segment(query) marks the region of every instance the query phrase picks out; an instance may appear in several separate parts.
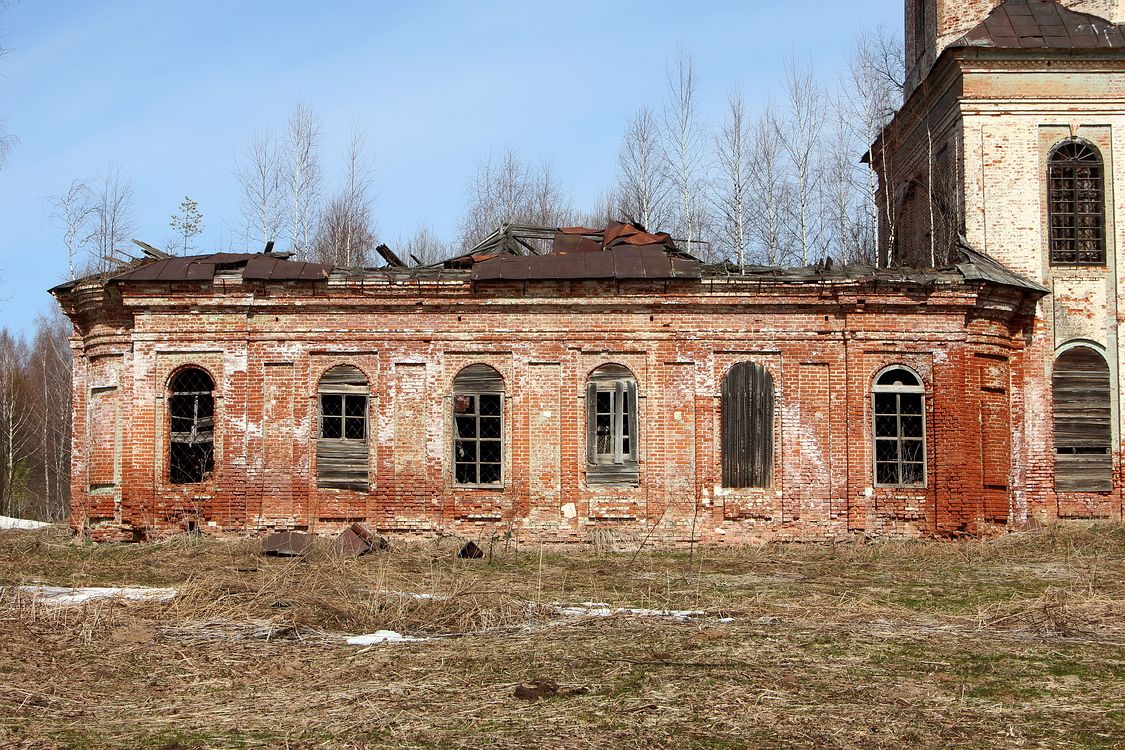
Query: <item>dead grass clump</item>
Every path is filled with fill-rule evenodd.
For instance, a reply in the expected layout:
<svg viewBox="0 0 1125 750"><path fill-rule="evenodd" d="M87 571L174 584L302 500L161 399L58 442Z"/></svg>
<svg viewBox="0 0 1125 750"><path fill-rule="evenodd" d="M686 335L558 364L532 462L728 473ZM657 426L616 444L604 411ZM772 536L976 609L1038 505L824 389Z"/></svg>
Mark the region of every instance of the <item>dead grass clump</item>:
<svg viewBox="0 0 1125 750"><path fill-rule="evenodd" d="M1125 641L1125 600L1087 592L1060 589L1051 587L1034 599L1017 598L983 607L977 612L978 627L989 630L1029 632L1039 636L1066 637L1092 637Z"/></svg>

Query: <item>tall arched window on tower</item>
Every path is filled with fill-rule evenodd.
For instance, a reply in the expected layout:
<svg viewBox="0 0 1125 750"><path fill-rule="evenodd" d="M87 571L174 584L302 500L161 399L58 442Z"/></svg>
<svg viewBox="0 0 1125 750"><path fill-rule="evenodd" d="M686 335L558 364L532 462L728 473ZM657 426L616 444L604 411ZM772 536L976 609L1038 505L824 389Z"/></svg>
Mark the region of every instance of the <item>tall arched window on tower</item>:
<svg viewBox="0 0 1125 750"><path fill-rule="evenodd" d="M926 480L925 392L919 377L905 367L893 366L884 370L877 376L873 390L873 428L876 484L880 486L923 486Z"/></svg>
<svg viewBox="0 0 1125 750"><path fill-rule="evenodd" d="M600 367L593 371L587 384L586 403L587 482L594 484L636 484L639 480L637 453L638 444L637 389L636 380L629 369L621 365L609 364Z"/></svg>
<svg viewBox="0 0 1125 750"><path fill-rule="evenodd" d="M169 426L169 481L174 484L187 484L203 482L212 473L214 465L214 384L210 375L199 367L188 367L175 374L169 384L168 406Z"/></svg>
<svg viewBox="0 0 1125 750"><path fill-rule="evenodd" d="M338 365L325 372L318 383L319 423L316 462L318 487L365 491L369 489L369 471L368 382L365 375L356 367L349 365Z"/></svg>
<svg viewBox="0 0 1125 750"><path fill-rule="evenodd" d="M1111 406L1110 372L1106 359L1092 347L1079 345L1064 351L1055 361L1052 378L1054 451L1055 455L1055 490L1060 491L1112 491Z"/></svg>
<svg viewBox="0 0 1125 750"><path fill-rule="evenodd" d="M773 379L764 367L756 363L743 362L733 365L723 379L721 397L721 440L722 486L733 488L763 488L771 486L773 465L774 389Z"/></svg>
<svg viewBox="0 0 1125 750"><path fill-rule="evenodd" d="M1048 194L1050 259L1051 265L1103 265L1106 259L1103 161L1098 151L1091 143L1077 139L1069 139L1055 146L1048 158Z"/></svg>
<svg viewBox="0 0 1125 750"><path fill-rule="evenodd" d="M499 372L488 365L476 364L463 368L454 379L452 399L453 411L453 436L454 480L457 485L479 486L500 485L503 480L503 417L504 381Z"/></svg>

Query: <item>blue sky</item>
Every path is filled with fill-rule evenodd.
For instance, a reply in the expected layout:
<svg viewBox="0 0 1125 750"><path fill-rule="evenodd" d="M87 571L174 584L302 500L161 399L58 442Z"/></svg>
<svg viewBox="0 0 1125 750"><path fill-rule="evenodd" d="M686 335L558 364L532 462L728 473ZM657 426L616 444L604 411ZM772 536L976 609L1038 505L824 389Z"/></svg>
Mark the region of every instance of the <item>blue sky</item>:
<svg viewBox="0 0 1125 750"><path fill-rule="evenodd" d="M0 60L0 116L19 142L0 175L0 324L22 331L53 302L45 290L66 275L62 231L50 222L47 196L64 192L73 178L96 178L114 164L133 182L138 237L159 245L169 236L169 220L185 194L198 201L206 228L198 243L200 251L227 249L240 214L233 163L253 133L267 127L280 131L293 102L301 98L319 114L323 129L321 157L330 189L349 133L357 122L365 132L375 171L375 206L380 239L392 245L424 221L446 238L454 237L465 202L466 185L481 158L512 148L529 161L550 160L577 208L589 204L613 179L617 147L626 118L641 106L661 107L667 66L681 46L695 57L703 121L717 122L728 90L738 86L755 109L779 88L785 56L802 55L826 81L835 78L856 34L865 27L901 28L900 0L801 0L797 2L436 2L62 2L11 0L0 21L7 56Z"/></svg>

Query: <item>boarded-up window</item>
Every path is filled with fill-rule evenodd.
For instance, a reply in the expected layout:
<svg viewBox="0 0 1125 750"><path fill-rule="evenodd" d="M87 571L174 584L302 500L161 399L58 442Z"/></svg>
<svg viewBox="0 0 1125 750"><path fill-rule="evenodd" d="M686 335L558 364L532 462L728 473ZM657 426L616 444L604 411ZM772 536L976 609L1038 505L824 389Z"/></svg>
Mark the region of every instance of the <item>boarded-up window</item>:
<svg viewBox="0 0 1125 750"><path fill-rule="evenodd" d="M1100 353L1089 347L1077 346L1066 351L1056 359L1052 378L1055 466L1055 487L1057 491L1112 491L1112 484L1110 373L1107 363Z"/></svg>
<svg viewBox="0 0 1125 750"><path fill-rule="evenodd" d="M339 365L325 372L318 385L319 425L317 445L317 478L319 487L349 489L363 491L369 489L369 472L368 381L361 371L351 365Z"/></svg>
<svg viewBox="0 0 1125 750"><path fill-rule="evenodd" d="M602 484L636 484L639 480L637 457L637 389L636 380L628 369L619 365L606 365L595 370L586 386L587 482Z"/></svg>
<svg viewBox="0 0 1125 750"><path fill-rule="evenodd" d="M498 485L502 483L503 447L503 416L504 382L499 372L486 364L469 365L459 372L453 383L453 447L455 483L461 485Z"/></svg>
<svg viewBox="0 0 1125 750"><path fill-rule="evenodd" d="M873 428L876 484L880 486L922 486L926 480L926 463L924 390L918 376L903 367L891 367L877 377L873 390Z"/></svg>
<svg viewBox="0 0 1125 750"><path fill-rule="evenodd" d="M202 483L213 472L214 436L214 384L210 375L200 368L190 367L179 371L169 382L168 410L169 420L169 481L174 484Z"/></svg>
<svg viewBox="0 0 1125 750"><path fill-rule="evenodd" d="M756 363L742 362L731 367L722 381L722 480L724 488L771 487L773 470L774 387L773 379L765 368Z"/></svg>
<svg viewBox="0 0 1125 750"><path fill-rule="evenodd" d="M1057 265L1101 265L1105 263L1105 230L1103 168L1101 156L1091 144L1074 138L1063 142L1053 149L1048 159L1048 195L1051 263Z"/></svg>

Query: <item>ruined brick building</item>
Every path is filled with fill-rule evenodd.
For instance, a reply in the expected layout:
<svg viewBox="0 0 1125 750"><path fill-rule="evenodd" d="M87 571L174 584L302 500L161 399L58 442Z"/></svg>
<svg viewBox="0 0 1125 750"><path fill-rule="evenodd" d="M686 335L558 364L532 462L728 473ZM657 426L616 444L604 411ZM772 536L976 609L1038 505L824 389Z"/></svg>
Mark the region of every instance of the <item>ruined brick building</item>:
<svg viewBox="0 0 1125 750"><path fill-rule="evenodd" d="M212 533L294 528L329 534L358 519L382 533L587 542L601 535L660 544L737 542L769 538L826 539L854 534L972 534L1061 518L1121 517L1118 284L1115 157L1125 146L1125 1L907 0L907 96L904 106L868 155L881 178L882 229L889 255L882 267L737 268L701 265L666 236L625 225L537 234L508 227L465 256L428 268L341 269L302 263L268 253L149 258L118 274L72 281L53 290L75 325L73 524L102 539L133 539L191 529Z"/></svg>

